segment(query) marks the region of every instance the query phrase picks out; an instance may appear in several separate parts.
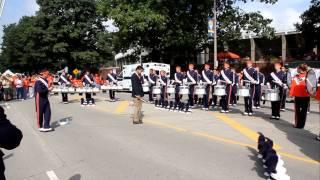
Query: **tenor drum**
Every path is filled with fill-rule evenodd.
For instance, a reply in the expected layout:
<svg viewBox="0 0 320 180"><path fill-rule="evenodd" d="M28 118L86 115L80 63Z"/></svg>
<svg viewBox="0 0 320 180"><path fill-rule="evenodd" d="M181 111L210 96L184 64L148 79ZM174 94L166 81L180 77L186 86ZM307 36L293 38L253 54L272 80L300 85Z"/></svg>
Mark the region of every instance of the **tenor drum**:
<svg viewBox="0 0 320 180"><path fill-rule="evenodd" d="M70 94L74 94L75 92L75 88L71 87L70 88L69 86L68 91Z"/></svg>
<svg viewBox="0 0 320 180"><path fill-rule="evenodd" d="M103 91L109 90L109 86L102 85L101 88L102 92Z"/></svg>
<svg viewBox="0 0 320 180"><path fill-rule="evenodd" d="M250 89L247 87L239 87L238 90L237 95L241 97L249 97L250 95Z"/></svg>
<svg viewBox="0 0 320 180"><path fill-rule="evenodd" d="M280 91L277 89L267 89L265 93L265 100L268 101L274 102L276 101L280 101L280 94L279 96Z"/></svg>
<svg viewBox="0 0 320 180"><path fill-rule="evenodd" d="M173 85L168 85L167 88L167 93L170 94L175 94L175 86Z"/></svg>
<svg viewBox="0 0 320 180"><path fill-rule="evenodd" d="M69 92L68 88L64 87L66 88L61 88L61 93L68 93Z"/></svg>
<svg viewBox="0 0 320 180"><path fill-rule="evenodd" d="M100 91L98 87L97 89L96 87L92 89L93 94L94 93L98 93Z"/></svg>
<svg viewBox="0 0 320 180"><path fill-rule="evenodd" d="M195 94L198 95L205 95L206 93L205 86L195 86Z"/></svg>
<svg viewBox="0 0 320 180"><path fill-rule="evenodd" d="M150 91L149 84L143 84L143 92L149 92Z"/></svg>
<svg viewBox="0 0 320 180"><path fill-rule="evenodd" d="M122 85L118 85L117 87L116 85L116 90L123 90L123 86Z"/></svg>
<svg viewBox="0 0 320 180"><path fill-rule="evenodd" d="M85 88L85 92L88 93L93 93L93 88L89 87L87 88Z"/></svg>
<svg viewBox="0 0 320 180"><path fill-rule="evenodd" d="M160 95L161 93L161 87L159 86L154 86L153 89L152 94L156 95Z"/></svg>
<svg viewBox="0 0 320 180"><path fill-rule="evenodd" d="M225 96L226 94L226 86L224 85L216 85L214 88L214 95L219 96Z"/></svg>
<svg viewBox="0 0 320 180"><path fill-rule="evenodd" d="M51 91L54 93L60 93L61 91L61 89L59 88L55 88Z"/></svg>
<svg viewBox="0 0 320 180"><path fill-rule="evenodd" d="M179 89L180 89L179 92L180 95L188 95L189 93L189 87L187 86L180 86Z"/></svg>

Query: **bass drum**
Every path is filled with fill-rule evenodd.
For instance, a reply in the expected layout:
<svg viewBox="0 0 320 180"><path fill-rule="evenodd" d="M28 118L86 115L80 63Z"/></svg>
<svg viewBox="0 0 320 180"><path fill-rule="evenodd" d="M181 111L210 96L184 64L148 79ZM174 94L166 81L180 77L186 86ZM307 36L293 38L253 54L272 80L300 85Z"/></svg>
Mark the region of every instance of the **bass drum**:
<svg viewBox="0 0 320 180"><path fill-rule="evenodd" d="M265 93L265 95L264 99L267 101L273 102L280 101L280 91L277 89L267 89Z"/></svg>
<svg viewBox="0 0 320 180"><path fill-rule="evenodd" d="M309 69L311 70L308 70L306 77L305 84L306 82L306 88L308 92L311 96L315 96L317 92L317 83L318 85L316 73L313 69Z"/></svg>
<svg viewBox="0 0 320 180"><path fill-rule="evenodd" d="M205 95L206 93L205 86L195 86L195 94L198 95Z"/></svg>

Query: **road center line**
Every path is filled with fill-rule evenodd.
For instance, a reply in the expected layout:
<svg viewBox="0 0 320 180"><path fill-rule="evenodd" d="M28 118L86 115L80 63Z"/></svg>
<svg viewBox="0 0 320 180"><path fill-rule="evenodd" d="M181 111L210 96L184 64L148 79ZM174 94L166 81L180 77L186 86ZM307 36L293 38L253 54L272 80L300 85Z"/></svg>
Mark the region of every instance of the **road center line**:
<svg viewBox="0 0 320 180"><path fill-rule="evenodd" d="M223 114L213 113L216 118L222 121L231 127L247 137L255 142L257 142L258 136L257 132L243 125L229 117ZM277 150L281 149L280 145L274 144L274 148Z"/></svg>
<svg viewBox="0 0 320 180"><path fill-rule="evenodd" d="M129 102L127 101L123 101L121 102L120 103L120 104L117 108L115 112L117 113L121 113L124 112L129 105Z"/></svg>
<svg viewBox="0 0 320 180"><path fill-rule="evenodd" d="M56 175L52 169L51 171L47 171L46 173L49 178L49 180L59 180L59 179Z"/></svg>

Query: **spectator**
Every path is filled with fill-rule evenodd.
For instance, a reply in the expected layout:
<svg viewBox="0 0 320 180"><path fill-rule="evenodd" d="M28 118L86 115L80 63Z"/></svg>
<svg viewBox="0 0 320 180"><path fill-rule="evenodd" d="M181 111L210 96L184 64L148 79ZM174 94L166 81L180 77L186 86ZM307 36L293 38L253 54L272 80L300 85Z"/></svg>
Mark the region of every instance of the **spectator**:
<svg viewBox="0 0 320 180"><path fill-rule="evenodd" d="M13 125L11 124L9 120L7 120L5 113L4 115L4 110L0 105L0 148L5 148L3 149L11 150L19 146L20 143L23 136L21 131ZM2 158L4 155L4 154L0 149L0 180L5 180L5 174L4 176L5 168L4 163Z"/></svg>
<svg viewBox="0 0 320 180"><path fill-rule="evenodd" d="M28 77L29 76L24 76L23 79L23 99L25 100L29 98L29 89L30 81Z"/></svg>
<svg viewBox="0 0 320 180"><path fill-rule="evenodd" d="M12 87L11 87L13 79L12 78L10 75L4 75L6 76L2 76L1 79L2 84L4 92L4 100L7 101L11 100L12 98Z"/></svg>
<svg viewBox="0 0 320 180"><path fill-rule="evenodd" d="M19 76L18 74L16 81L15 79L14 84L16 88L17 101L18 100L20 100L21 98L21 101L24 96L23 81L20 74Z"/></svg>
<svg viewBox="0 0 320 180"><path fill-rule="evenodd" d="M142 113L141 113L143 97L144 95L142 87L143 78L142 75L143 70L144 70L142 66L138 66L136 69L136 72L132 75L131 79L132 85L132 96L134 99L134 109L133 120L133 124L142 124Z"/></svg>

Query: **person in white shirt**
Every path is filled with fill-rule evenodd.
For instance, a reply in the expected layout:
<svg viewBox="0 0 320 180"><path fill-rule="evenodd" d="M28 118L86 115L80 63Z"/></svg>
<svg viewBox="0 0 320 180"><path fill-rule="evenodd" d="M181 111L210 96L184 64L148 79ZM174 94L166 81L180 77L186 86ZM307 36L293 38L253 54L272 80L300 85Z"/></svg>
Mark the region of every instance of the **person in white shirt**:
<svg viewBox="0 0 320 180"><path fill-rule="evenodd" d="M21 76L22 75L18 75L18 77L15 81L14 83L16 88L17 100L23 99L24 90L23 89L23 82Z"/></svg>

